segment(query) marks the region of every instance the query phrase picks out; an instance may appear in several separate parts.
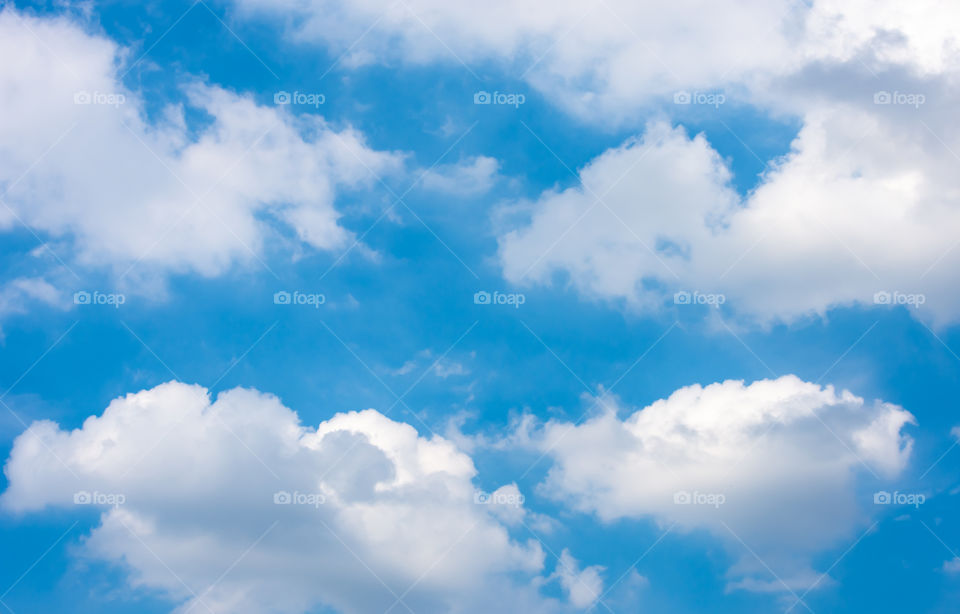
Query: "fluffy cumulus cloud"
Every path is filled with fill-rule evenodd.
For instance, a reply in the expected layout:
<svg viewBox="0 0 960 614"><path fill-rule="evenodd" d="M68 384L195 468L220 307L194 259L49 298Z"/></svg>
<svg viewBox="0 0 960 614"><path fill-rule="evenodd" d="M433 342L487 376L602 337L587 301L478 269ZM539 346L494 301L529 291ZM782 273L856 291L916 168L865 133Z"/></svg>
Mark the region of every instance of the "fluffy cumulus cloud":
<svg viewBox="0 0 960 614"><path fill-rule="evenodd" d="M652 122L641 136L603 153L579 171L580 184L564 190L549 190L534 201L521 204L528 218L501 232L500 257L506 279L518 284L549 283L559 273L582 294L594 298L619 300L640 308L653 308L672 301L677 291L725 295L725 307L761 321L794 319L849 304L906 305L926 319L941 323L960 320L960 293L949 280L960 261L957 239L951 229L960 225L958 161L949 152L960 151L960 132L948 121L945 107L922 110L875 105L865 92L866 105L838 103L810 112L789 153L770 167L756 189L741 199L730 185L730 170L702 135L691 136L682 128Z"/></svg>
<svg viewBox="0 0 960 614"><path fill-rule="evenodd" d="M868 404L856 396L787 376L746 385L741 380L685 388L621 419L617 399L603 398L604 412L578 424L550 421L529 441L554 461L541 488L543 493L606 522L628 519L653 518L661 527L686 532L702 530L725 542L736 561L729 573L730 587L761 591L794 591L827 584L811 566L812 557L825 549L850 545L869 525L867 508L873 501L867 484L896 477L908 463L913 441L902 431L914 418L902 408L883 402Z"/></svg>
<svg viewBox="0 0 960 614"><path fill-rule="evenodd" d="M601 155L580 172L581 186L545 192L536 202L526 204L530 219L529 225L503 233L499 251L506 279L519 284L549 281L556 271L568 272L570 282L585 293L602 297L624 297L635 303L650 303L660 298L657 289L646 290L641 282L644 278L672 280L679 265L689 260L694 246L713 237L713 228L736 209L737 196L728 186L730 176L722 161L701 135L689 140L682 129L654 123L642 139L634 139Z"/></svg>
<svg viewBox="0 0 960 614"><path fill-rule="evenodd" d="M570 605L540 596L532 586L543 583L544 554L537 542L512 540L506 526L523 518L522 497L508 514L493 504L479 504L472 481L476 473L472 460L441 437L422 437L409 425L393 421L373 410L338 414L315 428L307 428L275 397L242 388L222 393L213 403L204 388L173 382L114 400L101 415L88 418L79 429L68 431L49 421L36 422L16 440L4 470L9 484L0 501L8 512L25 513L47 508L98 509L101 521L83 541L83 553L124 567L132 586L161 592L177 605L178 612L304 612L323 604L342 612L402 611L486 612L491 611L565 611ZM593 569L578 571L597 591L601 584ZM505 485L497 499L519 494L515 485ZM578 605L583 599L578 591L570 598Z"/></svg>
<svg viewBox="0 0 960 614"><path fill-rule="evenodd" d="M0 53L19 60L0 66L0 113L14 120L0 123L0 186L5 206L0 207L0 229L19 230L24 225L54 242L62 260L82 265L105 266L132 277L172 271L216 275L237 262L253 262L262 256L267 242L289 232L296 240L319 249L338 249L351 243L351 233L340 226L334 203L339 192L372 181L372 173L389 173L403 162L399 155L372 150L356 130L333 128L317 115L295 116L284 107L258 105L252 98L196 81L183 85L183 102L156 108L122 84L123 66L131 60L126 51L104 37L88 34L67 18L34 18L7 8L0 12ZM190 113L203 120L187 122Z"/></svg>

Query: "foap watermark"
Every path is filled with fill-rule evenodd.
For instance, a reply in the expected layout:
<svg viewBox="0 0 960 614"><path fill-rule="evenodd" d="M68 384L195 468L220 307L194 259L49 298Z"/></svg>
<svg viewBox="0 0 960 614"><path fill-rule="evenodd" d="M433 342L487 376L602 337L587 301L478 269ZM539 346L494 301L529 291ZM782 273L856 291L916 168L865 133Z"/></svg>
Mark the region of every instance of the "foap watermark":
<svg viewBox="0 0 960 614"><path fill-rule="evenodd" d="M292 92L284 91L279 91L274 93L274 103L278 105L302 105L313 106L317 108L325 103L325 95L321 93L312 93L296 91Z"/></svg>
<svg viewBox="0 0 960 614"><path fill-rule="evenodd" d="M298 491L288 492L290 491L279 491L273 494L273 501L275 505L304 505L311 506L318 508L325 503L325 496L321 493L302 493Z"/></svg>
<svg viewBox="0 0 960 614"><path fill-rule="evenodd" d="M924 294L920 293L909 294L896 291L878 291L873 296L873 303L879 305L903 305L915 307L925 304L926 298Z"/></svg>
<svg viewBox="0 0 960 614"><path fill-rule="evenodd" d="M922 493L901 493L897 491L891 493L887 491L878 491L873 494L874 505L912 505L917 508L925 502L926 498Z"/></svg>
<svg viewBox="0 0 960 614"><path fill-rule="evenodd" d="M525 497L521 494L517 492L496 492L490 493L483 491L476 491L474 494L474 503L484 505L506 505L515 507L519 507L523 505L525 501Z"/></svg>
<svg viewBox="0 0 960 614"><path fill-rule="evenodd" d="M725 503L725 495L721 493L701 493L697 491L690 492L682 490L674 493L673 498L674 504L679 505L702 505L711 506L718 508Z"/></svg>
<svg viewBox="0 0 960 614"><path fill-rule="evenodd" d="M77 505L104 505L118 507L126 502L126 495L119 493L103 493L96 491L91 492L85 491L79 491L73 494L73 502Z"/></svg>
<svg viewBox="0 0 960 614"><path fill-rule="evenodd" d="M124 294L120 293L104 293L97 291L78 291L74 293L73 302L77 305L106 305L118 308L126 302L126 298Z"/></svg>
<svg viewBox="0 0 960 614"><path fill-rule="evenodd" d="M84 90L74 92L73 97L74 104L83 105L101 105L118 107L125 103L126 99L125 95L121 93L101 92L97 91L91 92Z"/></svg>
<svg viewBox="0 0 960 614"><path fill-rule="evenodd" d="M876 91L873 96L874 104L881 105L898 105L913 106L917 109L926 102L925 95L918 93L911 93L895 91Z"/></svg>
<svg viewBox="0 0 960 614"><path fill-rule="evenodd" d="M510 105L516 108L525 103L525 95L521 93L507 93L496 91L492 93L485 91L478 91L474 93L473 99L475 105Z"/></svg>
<svg viewBox="0 0 960 614"><path fill-rule="evenodd" d="M292 292L280 290L273 294L273 300L274 304L281 305L302 305L311 306L317 309L326 302L325 295L318 293L306 293L296 290Z"/></svg>
<svg viewBox="0 0 960 614"><path fill-rule="evenodd" d="M526 302L525 294L519 293L502 293L498 291L491 292L480 290L474 294L474 304L481 305L512 305L515 309Z"/></svg>
<svg viewBox="0 0 960 614"><path fill-rule="evenodd" d="M726 302L726 298L724 294L718 293L702 293L698 291L691 292L687 291L679 291L674 294L674 303L678 305L706 305L718 307Z"/></svg>
<svg viewBox="0 0 960 614"><path fill-rule="evenodd" d="M716 108L725 103L726 99L725 95L720 92L702 92L681 90L674 93L673 99L675 104L682 105L700 105L713 106Z"/></svg>

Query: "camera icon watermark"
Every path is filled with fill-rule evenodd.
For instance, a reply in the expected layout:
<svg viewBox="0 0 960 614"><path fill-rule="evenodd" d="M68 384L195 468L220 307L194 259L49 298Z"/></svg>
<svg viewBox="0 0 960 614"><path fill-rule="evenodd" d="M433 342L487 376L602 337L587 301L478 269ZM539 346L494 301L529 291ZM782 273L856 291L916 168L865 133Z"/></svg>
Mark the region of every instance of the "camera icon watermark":
<svg viewBox="0 0 960 614"><path fill-rule="evenodd" d="M698 291L691 292L683 290L675 293L673 299L675 305L706 305L719 308L718 307L726 302L726 298L724 294L720 293L702 293Z"/></svg>
<svg viewBox="0 0 960 614"><path fill-rule="evenodd" d="M719 92L692 92L685 90L680 90L675 92L673 98L674 104L681 105L701 105L712 106L717 109L726 102L726 98L724 94Z"/></svg>
<svg viewBox="0 0 960 614"><path fill-rule="evenodd" d="M124 94L120 93L107 93L95 91L91 92L85 90L81 90L73 93L73 103L79 105L102 105L118 107L126 102L126 98Z"/></svg>
<svg viewBox="0 0 960 614"><path fill-rule="evenodd" d="M126 495L119 493L101 493L97 491L90 492L90 491L83 490L73 493L73 503L77 505L104 505L118 507L126 502Z"/></svg>
<svg viewBox="0 0 960 614"><path fill-rule="evenodd" d="M117 309L126 302L126 298L124 294L120 293L102 293L98 291L91 292L82 290L74 293L73 299L74 305L103 305L112 306Z"/></svg>
<svg viewBox="0 0 960 614"><path fill-rule="evenodd" d="M724 494L720 493L701 493L697 491L691 492L684 490L673 493L673 502L677 505L700 505L711 506L717 509L724 504L726 499Z"/></svg>
<svg viewBox="0 0 960 614"><path fill-rule="evenodd" d="M873 96L873 102L877 105L899 105L912 106L917 109L926 102L925 94L915 93L908 93L896 91L876 91Z"/></svg>
<svg viewBox="0 0 960 614"><path fill-rule="evenodd" d="M510 305L517 309L521 305L525 304L526 298L524 294L520 293L504 293L497 291L492 292L481 290L475 293L473 298L474 304L481 305Z"/></svg>
<svg viewBox="0 0 960 614"><path fill-rule="evenodd" d="M887 491L878 491L873 494L874 505L912 505L916 508L925 503L926 497L921 493L901 493L897 491L891 493Z"/></svg>
<svg viewBox="0 0 960 614"><path fill-rule="evenodd" d="M311 306L317 309L326 302L325 295L320 293L306 293L296 290L293 292L282 290L274 293L273 298L274 305L302 305Z"/></svg>
<svg viewBox="0 0 960 614"><path fill-rule="evenodd" d="M926 298L925 294L919 293L904 293L897 291L879 291L873 294L873 302L877 305L902 305L914 307L918 307L926 303Z"/></svg>
<svg viewBox="0 0 960 614"><path fill-rule="evenodd" d="M480 505L504 505L514 507L520 507L525 503L525 498L521 493L507 492L495 492L491 493L477 490L474 494L474 503Z"/></svg>
<svg viewBox="0 0 960 614"><path fill-rule="evenodd" d="M312 106L317 109L320 105L325 104L325 95L321 93L313 93L296 91L292 92L284 91L278 91L274 93L274 103L278 105L301 105Z"/></svg>
<svg viewBox="0 0 960 614"><path fill-rule="evenodd" d="M474 93L473 100L475 105L508 105L516 108L525 103L525 95L521 93L504 93L496 91L492 93L482 90Z"/></svg>
<svg viewBox="0 0 960 614"><path fill-rule="evenodd" d="M282 490L273 494L273 501L275 505L304 505L318 508L325 503L325 496L321 493L302 493L298 491L291 492Z"/></svg>

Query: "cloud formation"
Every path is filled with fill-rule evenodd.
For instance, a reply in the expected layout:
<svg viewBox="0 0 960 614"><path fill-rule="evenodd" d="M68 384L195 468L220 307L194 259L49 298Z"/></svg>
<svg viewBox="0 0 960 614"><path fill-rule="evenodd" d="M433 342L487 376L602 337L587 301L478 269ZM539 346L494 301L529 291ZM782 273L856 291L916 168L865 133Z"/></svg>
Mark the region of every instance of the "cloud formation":
<svg viewBox="0 0 960 614"><path fill-rule="evenodd" d="M332 0L234 0L242 16L273 16L297 42L323 44L336 54L345 53L342 63L348 67L374 63L420 65L429 63L462 64L476 74L489 62L525 80L556 104L581 117L600 122L619 122L643 117L647 104L681 89L733 87L745 98L763 98L776 79L812 65L855 63L871 71L882 65L901 65L920 72L940 72L957 67L958 57L955 31L947 25L959 19L958 8L933 1L911 3L822 0L804 4L741 0L711 6L690 0L663 5L615 0L590 3L534 1L520 5L504 0L469 7L435 0L414 0L398 3L387 0L362 0L345 6Z"/></svg>
<svg viewBox="0 0 960 614"><path fill-rule="evenodd" d="M658 112L678 116L692 108L673 102L721 93L727 105L751 106L753 112L797 119L802 127L786 157L772 161L754 194L734 196L724 163L697 140L685 147L682 136L654 123L645 134L599 155L579 174L589 188L544 193L533 208L531 225L504 229L501 245L505 276L512 281L542 280L557 270L567 274L583 293L650 305L664 287L725 293L739 310L761 320L791 320L853 303L873 304L875 293L911 304L921 294L931 321L941 324L960 318L960 297L949 274L960 264L960 251L949 230L959 223L957 172L960 135L951 115L960 98L957 91L960 44L949 24L960 18L957 7L938 2L847 2L775 3L745 0L713 6L683 1L669 6L622 1L525 3L521 8L505 1L469 8L435 0L367 0L344 7L329 0L271 2L236 0L242 16L274 15L298 42L319 43L346 55L344 65L356 66L374 62L463 64L476 75L490 66L526 81L550 103L585 121L610 126L637 126ZM622 172L629 174L599 207L592 206Z"/></svg>
<svg viewBox="0 0 960 614"><path fill-rule="evenodd" d="M954 228L960 226L956 165L938 134L960 148L960 133L949 127L941 107L926 114L869 103L857 105L836 104L810 112L788 155L775 162L752 192L741 198L730 184L731 171L703 135L689 136L684 129L657 122L648 124L643 135L604 152L578 171L580 186L545 191L533 202L517 203L527 219L501 229L499 255L505 278L516 284L552 283L558 274L588 298L619 301L639 310L661 309L679 291L724 295L724 307L758 322L790 321L852 304L908 307L921 318L940 324L960 321L960 293L950 279L960 260Z"/></svg>
<svg viewBox="0 0 960 614"><path fill-rule="evenodd" d="M53 240L62 260L75 267L106 267L119 276L143 277L184 271L216 276L237 263L257 266L271 241L280 244L285 230L295 236L295 241L323 250L346 248L353 236L337 222L341 216L334 205L339 193L373 182L373 174L390 173L403 165L399 154L370 149L361 134L351 128L335 129L315 114L293 115L287 106L258 105L251 97L197 81L183 83L182 102L151 109L141 93L128 90L121 82L128 53L107 38L87 33L67 18L32 18L6 7L0 14L0 52L19 59L0 66L0 90L13 94L0 98L0 113L18 120L0 123L0 185L5 206L0 209L0 229L14 230L24 225ZM188 112L206 119L187 121Z"/></svg>
<svg viewBox="0 0 960 614"><path fill-rule="evenodd" d="M100 523L83 542L83 553L124 567L131 586L162 591L183 612L302 612L323 604L344 612L413 611L481 612L494 610L563 611L567 607L527 586L543 571L544 554L535 539L521 544L510 537L499 505L478 503L472 480L476 473L472 460L441 437L422 437L408 424L394 422L374 410L338 414L313 429L306 426L275 397L244 388L223 392L212 404L204 388L172 382L114 400L101 416L90 416L78 430L66 431L48 420L35 423L16 440L4 471L10 484L0 501L5 510L22 514L56 506L82 510L76 497L100 511ZM515 500L512 517L525 513ZM501 493L519 492L509 484Z"/></svg>
<svg viewBox="0 0 960 614"><path fill-rule="evenodd" d="M554 461L539 491L608 523L624 519L654 519L661 528L687 532L703 530L725 543L737 562L729 571L730 587L759 591L796 591L824 584L810 564L814 554L852 542L867 526L872 498L865 488L873 479L886 480L899 476L909 461L913 440L901 431L914 417L898 406L878 401L872 405L848 392L805 382L791 375L747 385L740 381L688 386L631 414L613 398L599 399L604 411L578 424L550 421L531 435L528 443Z"/></svg>

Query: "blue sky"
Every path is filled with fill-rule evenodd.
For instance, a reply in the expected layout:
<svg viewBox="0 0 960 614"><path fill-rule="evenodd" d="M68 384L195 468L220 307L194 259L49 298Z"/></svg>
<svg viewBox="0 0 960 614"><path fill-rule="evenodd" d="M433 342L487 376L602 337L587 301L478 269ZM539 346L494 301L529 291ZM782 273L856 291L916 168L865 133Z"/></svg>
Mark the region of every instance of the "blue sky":
<svg viewBox="0 0 960 614"><path fill-rule="evenodd" d="M958 63L951 36L925 8L862 10L819 2L777 10L747 1L722 17L684 5L661 11L622 4L492 7L489 16L447 3L278 3L8 3L0 14L7 68L2 68L0 322L0 453L6 461L0 489L0 604L10 611L142 612L595 611L952 612L960 594L955 393L960 365L960 296L954 290L958 131L950 122ZM323 498L319 506L274 506L270 498L289 491ZM522 104L474 104L476 92L524 96ZM323 104L276 104L279 92L323 96ZM77 502L77 493L121 495L122 504ZM317 305L277 303L277 292L312 296ZM477 292L509 296L511 304L478 304ZM771 33L741 50L738 40L757 30ZM684 294L717 303L684 305Z"/></svg>

